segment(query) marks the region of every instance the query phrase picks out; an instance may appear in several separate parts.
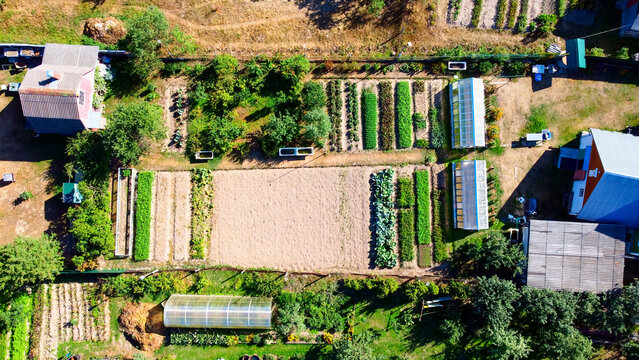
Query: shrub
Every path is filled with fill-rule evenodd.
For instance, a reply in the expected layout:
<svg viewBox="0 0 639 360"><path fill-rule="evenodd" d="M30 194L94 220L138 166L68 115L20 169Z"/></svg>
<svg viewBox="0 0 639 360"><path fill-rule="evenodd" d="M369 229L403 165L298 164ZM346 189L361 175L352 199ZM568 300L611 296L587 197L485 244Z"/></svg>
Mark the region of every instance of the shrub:
<svg viewBox="0 0 639 360"><path fill-rule="evenodd" d="M211 169L206 169L196 168L191 170L191 182L192 186L191 193L191 209L192 213L191 218L191 250L190 248L191 257L195 259L204 259L205 255L205 247L210 241L211 224L210 223L213 207L213 199L214 195L213 186L213 173Z"/></svg>
<svg viewBox="0 0 639 360"><path fill-rule="evenodd" d="M417 197L417 221L416 225L417 233L417 243L424 245L430 243L430 182L428 170L420 170L415 172L415 177Z"/></svg>
<svg viewBox="0 0 639 360"><path fill-rule="evenodd" d="M365 89L362 93L362 103L363 129L363 133L364 149L375 149L377 146L377 122L378 118L377 107L377 96L372 91Z"/></svg>
<svg viewBox="0 0 639 360"><path fill-rule="evenodd" d="M426 129L427 125L427 122L425 117L423 114L415 112L412 117L413 119L413 124L414 122L416 128L419 129Z"/></svg>
<svg viewBox="0 0 639 360"><path fill-rule="evenodd" d="M18 197L19 197L20 200L26 201L32 198L33 198L33 194L29 191L25 191L25 192L20 193Z"/></svg>
<svg viewBox="0 0 639 360"><path fill-rule="evenodd" d="M398 230L400 250L400 258L402 262L406 262L414 260L414 243L415 239L414 222L414 212L412 208L410 209L403 209L398 212Z"/></svg>
<svg viewBox="0 0 639 360"><path fill-rule="evenodd" d="M412 179L408 177L403 177L398 179L398 184L397 191L398 189L397 200L397 206L400 208L412 208L415 203L415 198Z"/></svg>
<svg viewBox="0 0 639 360"><path fill-rule="evenodd" d="M472 16L471 23L474 27L478 27L480 19L483 4L483 0L474 0L474 6L472 12Z"/></svg>
<svg viewBox="0 0 639 360"><path fill-rule="evenodd" d="M380 146L382 150L390 150L393 148L393 144L395 137L394 112L393 105L392 86L390 82L386 81L382 81L379 85L380 95L380 132L381 136L380 141Z"/></svg>
<svg viewBox="0 0 639 360"><path fill-rule="evenodd" d="M618 50L615 56L616 58L624 60L628 60L630 58L629 53L629 48L625 47L622 47L622 48Z"/></svg>
<svg viewBox="0 0 639 360"><path fill-rule="evenodd" d="M349 136L352 142L359 142L359 123L358 94L357 87L355 83L349 83L347 89L348 89L347 100L347 122L349 130Z"/></svg>
<svg viewBox="0 0 639 360"><path fill-rule="evenodd" d="M138 179L136 203L135 218L135 235L134 258L136 261L149 260L150 242L151 207L152 193L152 186L154 179L154 172L140 172L138 175Z"/></svg>
<svg viewBox="0 0 639 360"><path fill-rule="evenodd" d="M326 95L323 87L320 83L312 81L304 83L301 93L302 103L305 110L310 110L318 108L323 108L326 104Z"/></svg>
<svg viewBox="0 0 639 360"><path fill-rule="evenodd" d="M397 126L399 131L398 148L406 148L411 147L413 143L411 113L411 103L410 86L407 81L397 82L396 94L397 98Z"/></svg>
<svg viewBox="0 0 639 360"><path fill-rule="evenodd" d="M555 26L557 22L557 16L553 14L541 14L535 18L535 31L541 36L547 36L555 31Z"/></svg>
<svg viewBox="0 0 639 360"><path fill-rule="evenodd" d="M486 75L491 74L494 69L494 65L492 62L488 61L483 61L479 63L479 70L481 74Z"/></svg>
<svg viewBox="0 0 639 360"><path fill-rule="evenodd" d="M431 129L430 140L432 148L440 148L444 147L446 140L444 127L441 121L436 107L431 107L429 110L429 120L431 125Z"/></svg>
<svg viewBox="0 0 639 360"><path fill-rule="evenodd" d="M508 14L508 25L507 23L508 28L513 28L515 25L517 18L517 14L519 6L519 0L511 0L510 2L510 6Z"/></svg>
<svg viewBox="0 0 639 360"><path fill-rule="evenodd" d="M325 142L331 130L331 123L328 115L324 109L320 108L316 108L309 111L302 117L304 124L303 126L304 130L304 136L307 140L316 145L320 148L324 147Z"/></svg>
<svg viewBox="0 0 639 360"><path fill-rule="evenodd" d="M525 31L528 27L528 18L527 20L528 4L529 0L521 0L521 8L519 12L520 14L517 19L517 25L516 32L521 33Z"/></svg>
<svg viewBox="0 0 639 360"><path fill-rule="evenodd" d="M367 9L368 13L374 16L379 16L386 5L384 0L370 0L370 2Z"/></svg>
<svg viewBox="0 0 639 360"><path fill-rule="evenodd" d="M374 233L376 257L375 262L378 267L383 268L392 268L396 266L397 262L397 255L395 251L396 244L394 240L395 236L395 232L396 216L393 205L394 186L392 182L394 173L394 169L388 169L372 174L373 207Z"/></svg>
<svg viewBox="0 0 639 360"><path fill-rule="evenodd" d="M497 28L501 28L504 26L505 20L506 11L508 6L509 1L505 0L499 0L498 2L497 9L497 13L496 18L495 25Z"/></svg>

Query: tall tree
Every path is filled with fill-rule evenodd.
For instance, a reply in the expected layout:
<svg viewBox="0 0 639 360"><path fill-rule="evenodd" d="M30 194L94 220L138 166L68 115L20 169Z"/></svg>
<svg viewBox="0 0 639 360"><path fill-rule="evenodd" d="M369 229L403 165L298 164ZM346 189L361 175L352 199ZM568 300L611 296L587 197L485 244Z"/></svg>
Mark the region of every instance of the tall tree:
<svg viewBox="0 0 639 360"><path fill-rule="evenodd" d="M59 242L54 237L44 234L40 238L20 237L16 238L14 243L5 245L0 248L0 289L5 295L25 285L32 284L42 281L52 280L62 269L63 265Z"/></svg>
<svg viewBox="0 0 639 360"><path fill-rule="evenodd" d="M530 354L532 350L529 344L529 340L515 331L510 329L500 329L490 336L490 344L488 348L488 358L499 360L517 360L526 358Z"/></svg>
<svg viewBox="0 0 639 360"><path fill-rule="evenodd" d="M149 6L145 11L134 14L127 22L127 34L120 44L128 51L132 54L129 64L128 70L130 74L139 81L144 81L153 73L162 67L162 62L159 55L161 47L168 45L170 39L169 24L163 12L155 6Z"/></svg>
<svg viewBox="0 0 639 360"><path fill-rule="evenodd" d="M502 280L494 276L489 278L483 277L478 278L477 283L473 289L471 300L474 307L474 312L477 316L481 326L490 334L494 333L499 330L503 330L507 328L511 321L514 308L513 304L519 297L515 284L510 281Z"/></svg>

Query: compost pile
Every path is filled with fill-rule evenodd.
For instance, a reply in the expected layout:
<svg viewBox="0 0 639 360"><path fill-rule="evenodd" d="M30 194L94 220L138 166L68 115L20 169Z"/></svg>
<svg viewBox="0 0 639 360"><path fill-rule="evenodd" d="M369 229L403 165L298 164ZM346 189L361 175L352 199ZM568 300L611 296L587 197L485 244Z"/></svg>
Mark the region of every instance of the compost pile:
<svg viewBox="0 0 639 360"><path fill-rule="evenodd" d="M107 44L114 44L126 35L126 30L121 21L111 17L107 18L93 18L87 19L84 27L83 34L97 41Z"/></svg>
<svg viewBox="0 0 639 360"><path fill-rule="evenodd" d="M134 345L145 351L153 351L157 350L163 345L165 337L165 329L163 323L163 313L160 305L147 303L127 303L123 309L119 317L119 322L125 333L134 341Z"/></svg>

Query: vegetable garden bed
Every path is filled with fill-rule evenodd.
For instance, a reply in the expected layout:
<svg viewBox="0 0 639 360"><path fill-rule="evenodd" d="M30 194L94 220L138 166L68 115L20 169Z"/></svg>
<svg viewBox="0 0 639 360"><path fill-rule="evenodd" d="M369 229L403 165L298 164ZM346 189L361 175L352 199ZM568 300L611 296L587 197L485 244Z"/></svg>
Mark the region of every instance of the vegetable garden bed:
<svg viewBox="0 0 639 360"><path fill-rule="evenodd" d="M154 178L154 172L140 172L138 175L138 180L136 204L135 217L135 236L134 259L137 261L149 260L150 244L151 209L152 197L152 189Z"/></svg>

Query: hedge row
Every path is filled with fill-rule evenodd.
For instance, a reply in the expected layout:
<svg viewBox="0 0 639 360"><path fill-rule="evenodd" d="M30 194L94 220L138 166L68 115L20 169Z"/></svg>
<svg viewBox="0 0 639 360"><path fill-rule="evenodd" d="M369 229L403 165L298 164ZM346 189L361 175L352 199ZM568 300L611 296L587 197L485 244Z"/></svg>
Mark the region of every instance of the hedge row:
<svg viewBox="0 0 639 360"><path fill-rule="evenodd" d="M212 213L214 192L213 189L213 173L211 169L201 169L197 168L191 170L191 180L192 184L191 203L192 212L191 221L191 257L195 259L204 259L205 255L205 245L210 242L210 238L211 226L210 221Z"/></svg>
<svg viewBox="0 0 639 360"><path fill-rule="evenodd" d="M364 149L375 149L377 146L377 122L378 118L377 105L377 97L370 89L365 89L362 94L362 103L363 129L363 133Z"/></svg>
<svg viewBox="0 0 639 360"><path fill-rule="evenodd" d="M478 27L482 10L483 2L483 0L474 0L474 6L472 12L472 16L471 23L474 27Z"/></svg>
<svg viewBox="0 0 639 360"><path fill-rule="evenodd" d="M400 249L400 258L402 262L407 262L415 259L414 251L415 232L414 229L414 212L412 208L410 209L401 209L398 213L398 233Z"/></svg>
<svg viewBox="0 0 639 360"><path fill-rule="evenodd" d="M347 109L348 120L349 136L352 142L359 142L359 125L358 98L358 94L357 87L355 83L349 83L348 86Z"/></svg>
<svg viewBox="0 0 639 360"><path fill-rule="evenodd" d="M408 148L412 146L413 140L412 134L411 103L410 85L405 80L397 83L396 93L397 101L397 116L399 135L398 148Z"/></svg>
<svg viewBox="0 0 639 360"><path fill-rule="evenodd" d="M508 14L508 28L514 28L516 22L518 10L519 8L519 0L510 0L510 6Z"/></svg>
<svg viewBox="0 0 639 360"><path fill-rule="evenodd" d="M442 213L443 209L442 205L445 200L441 191L439 190L432 190L433 200L433 231L432 235L434 260L436 263L440 263L444 261L448 258L448 254L446 250L446 246L444 242L444 238L442 230Z"/></svg>
<svg viewBox="0 0 639 360"><path fill-rule="evenodd" d="M420 170L415 172L415 178L417 198L417 221L416 225L417 235L417 242L423 245L431 243L430 220L430 193L429 174L427 170Z"/></svg>
<svg viewBox="0 0 639 360"><path fill-rule="evenodd" d="M387 81L379 82L380 98L380 131L381 135L380 142L380 148L383 150L392 150L395 137L395 130L394 117L393 100L392 87L391 83Z"/></svg>
<svg viewBox="0 0 639 360"><path fill-rule="evenodd" d="M413 185L413 180L408 177L403 177L398 179L397 194L397 204L398 208L412 208L415 203L415 197Z"/></svg>
<svg viewBox="0 0 639 360"><path fill-rule="evenodd" d="M10 359L26 359L29 351L29 333L27 327L27 322L31 320L33 309L33 300L31 296L27 295L22 295L15 301L16 305L23 305L24 317L21 321L17 322L11 330L11 340Z"/></svg>
<svg viewBox="0 0 639 360"><path fill-rule="evenodd" d="M154 179L154 172L140 172L138 175L137 192L135 216L135 235L134 258L137 261L149 260L150 244L151 203L152 195L152 186Z"/></svg>
<svg viewBox="0 0 639 360"><path fill-rule="evenodd" d="M341 114L342 108L341 87L342 83L341 80L332 80L328 82L326 91L327 95L327 109L332 125L330 135L331 144L334 146L337 151L342 151L341 140L342 133L341 128Z"/></svg>

